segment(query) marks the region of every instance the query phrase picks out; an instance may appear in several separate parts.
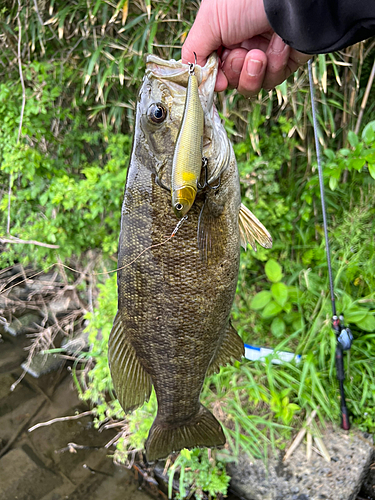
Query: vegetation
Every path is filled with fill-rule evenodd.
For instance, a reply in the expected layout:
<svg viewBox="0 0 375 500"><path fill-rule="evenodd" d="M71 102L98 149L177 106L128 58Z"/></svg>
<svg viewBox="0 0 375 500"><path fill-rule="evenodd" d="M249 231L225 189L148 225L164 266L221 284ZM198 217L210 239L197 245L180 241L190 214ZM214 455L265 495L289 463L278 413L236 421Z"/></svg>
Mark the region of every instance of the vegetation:
<svg viewBox="0 0 375 500"><path fill-rule="evenodd" d="M81 273L79 292L84 297L92 287L99 289L94 311L87 314L92 348L89 355L77 356L74 372L81 397L94 405L97 425L124 418L118 402L114 399L106 356L108 338L117 305L115 267L122 197L130 149L136 91L144 71L143 53L152 51L165 58L179 58L179 49L191 23L198 5L184 0L97 2L75 1L4 1L0 10L0 187L0 267L20 262L44 269L59 261ZM243 251L232 321L245 342L301 354L303 361L273 365L271 356L264 362L244 362L225 367L207 379L202 398L224 425L229 447L209 458L206 450L183 451L170 465L170 479L179 471L181 499L191 489L199 498L205 491L212 497L225 493L228 482L224 464L244 450L257 458L284 447L309 412L317 408L321 421L339 422L339 395L334 366L335 336L332 330L327 272L306 70L302 69L274 91L260 94L251 104L232 91L218 96L218 105L234 146L240 172L243 202L252 209L273 235L274 248ZM345 361L347 401L355 423L360 429L374 432L375 412L375 251L374 228L375 170L375 99L373 88L360 121L358 115L374 56L374 43L361 43L341 53L316 57L313 67L317 92L321 142L324 152L324 176L338 311L343 311L356 339ZM143 445L157 406L154 394L149 402L126 417L117 441L115 459L126 464ZM77 272L69 269L66 276L73 283ZM17 243L20 239L41 244Z"/></svg>

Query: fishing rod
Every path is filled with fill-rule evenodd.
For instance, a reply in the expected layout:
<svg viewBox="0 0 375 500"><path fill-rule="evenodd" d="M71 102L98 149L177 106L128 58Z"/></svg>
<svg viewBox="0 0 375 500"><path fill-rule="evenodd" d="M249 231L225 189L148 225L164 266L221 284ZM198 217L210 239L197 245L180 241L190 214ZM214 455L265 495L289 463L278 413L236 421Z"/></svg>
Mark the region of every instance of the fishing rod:
<svg viewBox="0 0 375 500"><path fill-rule="evenodd" d="M314 94L314 90L312 74L312 64L310 59L308 63L308 67L310 90L312 109L314 134L317 159L321 201L324 231L326 252L329 281L332 312L332 326L336 336L336 350L335 354L336 368L336 373L339 384L341 403L341 427L345 430L349 430L350 426L349 415L346 403L344 387L344 382L345 378L343 356L345 351L350 349L353 341L353 336L349 328L344 325L344 317L341 313L338 317L336 310L336 306L334 292L334 285L330 253L330 249L328 235L328 230L324 192L324 188L323 173L321 164L320 147L318 136L318 128L317 117Z"/></svg>

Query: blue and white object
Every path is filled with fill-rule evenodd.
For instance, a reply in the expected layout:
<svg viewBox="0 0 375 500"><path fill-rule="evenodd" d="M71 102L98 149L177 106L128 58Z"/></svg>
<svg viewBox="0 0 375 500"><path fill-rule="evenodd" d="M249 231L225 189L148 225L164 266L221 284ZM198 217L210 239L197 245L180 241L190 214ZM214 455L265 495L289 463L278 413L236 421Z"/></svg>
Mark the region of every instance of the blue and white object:
<svg viewBox="0 0 375 500"><path fill-rule="evenodd" d="M244 343L245 347L245 358L252 361L265 361L265 357L272 355L271 362L274 364L281 364L284 362L290 362L294 361L298 364L301 360L301 355L297 355L293 353L289 352L281 351L274 351L274 349L270 348L252 346Z"/></svg>

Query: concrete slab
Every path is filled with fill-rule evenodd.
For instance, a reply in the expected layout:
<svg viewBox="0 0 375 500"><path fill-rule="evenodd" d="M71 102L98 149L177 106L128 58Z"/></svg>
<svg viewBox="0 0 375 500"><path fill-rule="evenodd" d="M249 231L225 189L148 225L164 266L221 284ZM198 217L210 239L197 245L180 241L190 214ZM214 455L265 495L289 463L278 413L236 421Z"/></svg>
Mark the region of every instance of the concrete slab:
<svg viewBox="0 0 375 500"><path fill-rule="evenodd" d="M372 439L366 439L358 430L348 433L337 428L328 427L323 434L323 441L331 457L330 463L314 452L310 462L306 457L306 448L302 443L286 463L282 463L282 456L275 458L270 458L267 468L260 459L253 461L246 455L241 456L238 464L231 464L228 469L232 478L231 486L234 491L246 500L355 500L371 463L374 449Z"/></svg>
<svg viewBox="0 0 375 500"><path fill-rule="evenodd" d="M41 353L36 354L29 363L27 362L22 363L21 366L25 371L35 378L38 378L52 371L57 371L65 362L62 358L57 356L53 354L45 354Z"/></svg>
<svg viewBox="0 0 375 500"><path fill-rule="evenodd" d="M0 459L0 498L3 500L40 500L48 491L52 491L61 481L60 477L48 470L38 465L21 449L14 449L9 452Z"/></svg>

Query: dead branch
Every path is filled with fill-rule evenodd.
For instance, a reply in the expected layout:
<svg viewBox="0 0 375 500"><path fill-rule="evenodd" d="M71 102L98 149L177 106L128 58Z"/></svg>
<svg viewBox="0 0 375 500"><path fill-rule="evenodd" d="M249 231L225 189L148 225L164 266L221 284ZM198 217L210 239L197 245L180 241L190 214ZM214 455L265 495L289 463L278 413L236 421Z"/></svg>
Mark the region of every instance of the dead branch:
<svg viewBox="0 0 375 500"><path fill-rule="evenodd" d="M284 455L283 462L284 462L290 457L297 448L298 447L307 431L307 427L308 428L315 417L317 413L317 410L313 410L313 411L306 421L306 426L302 428L299 432L291 445L286 452L285 457Z"/></svg>
<svg viewBox="0 0 375 500"><path fill-rule="evenodd" d="M0 238L0 243L24 244L30 244L34 245L53 249L57 249L61 247L60 246L41 242L34 240L23 240L19 238L15 237L10 237L8 238ZM8 233L9 235L9 231L7 231Z"/></svg>
<svg viewBox="0 0 375 500"><path fill-rule="evenodd" d="M19 144L22 130L23 119L26 100L26 93L25 86L22 69L21 52L22 25L20 18L20 13L22 9L21 0L18 0L18 11L17 15L18 31L18 38L17 55L19 71L20 78L22 89L22 101L20 119L19 127L18 131L17 144ZM11 204L12 182L12 175L10 172L9 177L8 200L7 227L7 234L10 235L10 216Z"/></svg>
<svg viewBox="0 0 375 500"><path fill-rule="evenodd" d="M101 449L101 447L89 446L76 444L76 443L71 442L67 444L67 447L57 450L55 450L55 453L63 453L67 451L71 453L77 453L77 450L97 450Z"/></svg>
<svg viewBox="0 0 375 500"><path fill-rule="evenodd" d="M44 23L41 17L38 7L37 0L33 0L34 4L34 6L39 22L44 29Z"/></svg>
<svg viewBox="0 0 375 500"><path fill-rule="evenodd" d="M26 100L26 93L24 80L22 68L21 53L21 41L22 27L20 17L20 13L22 9L21 0L18 0L18 5L19 5L17 21L19 30L18 35L18 60L19 72L22 89L22 102L19 127L18 133L17 142L18 144L20 141L22 129L23 119Z"/></svg>
<svg viewBox="0 0 375 500"><path fill-rule="evenodd" d="M375 74L375 59L372 68L363 98L361 105L359 114L355 128L354 133L358 134L363 116L364 112L371 89L374 80Z"/></svg>
<svg viewBox="0 0 375 500"><path fill-rule="evenodd" d="M39 423L35 425L28 429L28 432L32 432L38 428L51 425L57 422L72 420L78 419L87 416L92 416L94 411L90 410L77 415L62 417L58 417L45 422Z"/></svg>

